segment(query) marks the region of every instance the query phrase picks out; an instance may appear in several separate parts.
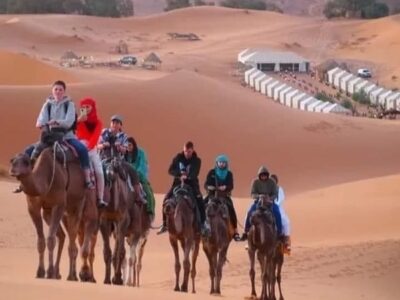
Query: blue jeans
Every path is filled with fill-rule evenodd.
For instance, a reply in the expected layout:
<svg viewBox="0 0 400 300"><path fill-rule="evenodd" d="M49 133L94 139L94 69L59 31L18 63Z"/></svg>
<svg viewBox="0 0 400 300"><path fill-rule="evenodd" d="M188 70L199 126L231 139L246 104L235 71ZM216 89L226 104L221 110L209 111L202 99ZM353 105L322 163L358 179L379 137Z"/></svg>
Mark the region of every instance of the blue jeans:
<svg viewBox="0 0 400 300"><path fill-rule="evenodd" d="M24 150L24 151L30 158L34 150L35 146L35 144L33 144L29 146Z"/></svg>
<svg viewBox="0 0 400 300"><path fill-rule="evenodd" d="M279 206L274 202L272 207L272 211L274 216L277 229L277 233L279 237L283 234L282 223L281 215L280 213ZM258 200L255 200L250 207L247 213L245 221L245 229L244 229L247 234L250 229L251 225L251 217L255 211L256 211L259 206L259 204Z"/></svg>
<svg viewBox="0 0 400 300"><path fill-rule="evenodd" d="M68 139L67 141L70 145L74 147L78 154L80 160L81 166L84 169L90 169L90 164L89 160L88 151L84 144L83 144L77 139Z"/></svg>

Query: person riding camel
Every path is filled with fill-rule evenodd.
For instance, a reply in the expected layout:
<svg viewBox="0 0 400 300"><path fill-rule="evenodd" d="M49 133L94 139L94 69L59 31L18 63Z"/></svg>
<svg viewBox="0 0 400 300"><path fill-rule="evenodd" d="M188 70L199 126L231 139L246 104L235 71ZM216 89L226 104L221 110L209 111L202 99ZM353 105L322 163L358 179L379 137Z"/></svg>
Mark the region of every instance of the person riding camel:
<svg viewBox="0 0 400 300"><path fill-rule="evenodd" d="M145 195L146 193L147 207L147 213L154 217L155 211L154 212L155 206L155 199L154 194L148 179L148 162L147 157L145 152L142 148L138 146L134 138L130 136L127 140L128 144L127 149L125 156L125 160L135 169L139 177L139 180L142 185Z"/></svg>
<svg viewBox="0 0 400 300"><path fill-rule="evenodd" d="M103 126L101 120L98 118L96 106L96 101L91 98L85 98L80 101L80 114L77 121L77 129L76 134L79 139L87 148L89 152L89 158L94 170L96 179L97 189L97 196L98 204L101 208L107 206L107 204L104 200L104 175L101 161L97 150L97 146Z"/></svg>
<svg viewBox="0 0 400 300"><path fill-rule="evenodd" d="M260 206L259 199L260 196L265 195L269 196L272 201L272 212L274 216L276 224L278 237L283 240L282 222L281 217L278 205L274 201L278 194L278 189L276 184L270 177L270 173L266 167L262 166L258 172L258 178L254 179L252 184L251 191L251 195L254 200L249 209L246 216L245 223L245 227L244 232L242 236L242 241L247 240L247 236L251 226L251 217L253 214Z"/></svg>
<svg viewBox="0 0 400 300"><path fill-rule="evenodd" d="M205 210L204 203L200 189L198 177L201 165L201 161L194 149L194 144L189 141L184 144L183 151L177 154L173 159L168 171L170 175L174 177L172 185L170 189L164 198L163 207L167 199L171 198L176 187L180 186L182 182L191 188L196 205L196 209L198 209L201 227L201 232L206 235L208 231L208 227L205 221ZM157 234L161 234L167 231L166 216L163 211L163 223Z"/></svg>
<svg viewBox="0 0 400 300"><path fill-rule="evenodd" d="M76 112L74 102L65 94L66 90L66 83L58 79L52 86L52 94L46 100L41 109L35 126L43 131L41 132L49 130L63 135L63 140L73 147L77 152L84 174L86 188L93 189L95 188L90 175L90 166L87 148L77 139L74 133L76 117ZM40 142L30 146L24 152L29 155L33 163L36 161L44 147L44 145ZM18 193L22 191L21 186L13 192Z"/></svg>
<svg viewBox="0 0 400 300"><path fill-rule="evenodd" d="M112 115L111 120L110 128L104 128L101 134L99 142L97 147L100 151L100 158L104 161L117 157L121 158L122 167L129 176L131 187L135 194L135 198L142 202L142 203L146 203L146 200L142 197L140 192L141 190L139 182L138 174L130 164L123 159L128 147L128 136L123 132L122 128L123 122L123 118L118 115ZM108 203L107 199L103 199Z"/></svg>
<svg viewBox="0 0 400 300"><path fill-rule="evenodd" d="M222 196L226 199L226 203L229 213L230 221L233 227L235 232L232 238L236 241L240 241L240 237L237 228L237 217L235 209L231 197L231 193L233 189L234 185L233 180L233 173L229 170L228 161L228 157L225 155L219 155L216 159L216 164L215 168L211 169L208 173L205 184L205 188L208 193L205 199L205 203L207 206L210 197Z"/></svg>
<svg viewBox="0 0 400 300"><path fill-rule="evenodd" d="M284 251L285 253L290 255L291 251L291 247L290 228L290 221L288 216L284 209L283 205L285 198L285 194L283 189L278 183L278 176L275 174L271 174L271 178L276 184L278 188L278 195L275 199L275 203L278 205L280 212L282 220L282 225L284 237Z"/></svg>

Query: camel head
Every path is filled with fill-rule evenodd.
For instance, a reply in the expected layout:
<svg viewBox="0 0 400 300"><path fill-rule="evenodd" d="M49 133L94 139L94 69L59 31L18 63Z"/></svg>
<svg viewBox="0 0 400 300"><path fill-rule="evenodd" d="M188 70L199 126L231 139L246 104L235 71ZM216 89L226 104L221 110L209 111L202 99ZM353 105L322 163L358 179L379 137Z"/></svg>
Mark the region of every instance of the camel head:
<svg viewBox="0 0 400 300"><path fill-rule="evenodd" d="M163 210L166 215L173 215L175 213L175 209L177 204L177 202L174 196L166 200L164 205Z"/></svg>
<svg viewBox="0 0 400 300"><path fill-rule="evenodd" d="M118 159L114 158L106 166L105 170L105 174L110 181L112 182L116 179L119 174L119 171L121 167L121 163Z"/></svg>
<svg viewBox="0 0 400 300"><path fill-rule="evenodd" d="M217 198L211 198L207 205L206 209L206 213L207 217L211 219L218 215L222 215L223 216L227 215L227 209L225 205L223 205L223 199Z"/></svg>
<svg viewBox="0 0 400 300"><path fill-rule="evenodd" d="M9 174L14 177L18 178L23 177L29 175L32 171L32 166L30 158L27 154L23 153L19 153L21 154L18 154L10 160L10 164Z"/></svg>

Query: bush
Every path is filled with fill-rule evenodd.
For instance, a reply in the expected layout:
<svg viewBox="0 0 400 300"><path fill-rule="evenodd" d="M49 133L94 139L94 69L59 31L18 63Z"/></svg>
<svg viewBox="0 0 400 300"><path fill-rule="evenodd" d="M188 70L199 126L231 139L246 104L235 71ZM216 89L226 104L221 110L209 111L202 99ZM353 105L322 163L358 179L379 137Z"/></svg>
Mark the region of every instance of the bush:
<svg viewBox="0 0 400 300"><path fill-rule="evenodd" d="M350 110L353 111L353 107L354 109L352 102L350 100L346 99L344 99L340 104L345 108Z"/></svg>
<svg viewBox="0 0 400 300"><path fill-rule="evenodd" d="M326 102L334 102L333 99L332 99L324 92L318 92L315 96L316 99Z"/></svg>
<svg viewBox="0 0 400 300"><path fill-rule="evenodd" d="M369 104L370 102L368 95L366 94L364 90L362 90L358 92L353 94L352 99L357 102L361 104Z"/></svg>
<svg viewBox="0 0 400 300"><path fill-rule="evenodd" d="M274 3L268 3L262 0L225 0L220 3L220 5L225 7L242 9L261 10L265 10L278 12L282 13L283 12L281 8Z"/></svg>
<svg viewBox="0 0 400 300"><path fill-rule="evenodd" d="M384 3L373 3L373 4L364 8L361 12L361 14L362 18L367 19L374 19L388 16L389 14L389 7Z"/></svg>
<svg viewBox="0 0 400 300"><path fill-rule="evenodd" d="M189 0L168 0L166 1L167 5L165 9L163 10L168 11L169 11L182 8L188 7L192 6L191 5Z"/></svg>

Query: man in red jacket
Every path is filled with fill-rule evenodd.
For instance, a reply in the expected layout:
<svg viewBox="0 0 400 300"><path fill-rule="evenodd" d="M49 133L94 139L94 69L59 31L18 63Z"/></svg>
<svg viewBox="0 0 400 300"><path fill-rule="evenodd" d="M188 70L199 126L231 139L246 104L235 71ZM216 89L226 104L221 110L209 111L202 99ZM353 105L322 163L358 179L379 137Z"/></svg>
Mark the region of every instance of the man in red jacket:
<svg viewBox="0 0 400 300"><path fill-rule="evenodd" d="M103 126L100 120L97 115L96 107L96 103L94 99L90 98L85 98L80 101L80 115L78 119L76 135L81 142L86 145L89 153L89 158L94 169L96 177L97 188L98 202L100 207L104 207L108 205L108 203L104 201L104 177L102 165L99 155L97 151L97 145Z"/></svg>

